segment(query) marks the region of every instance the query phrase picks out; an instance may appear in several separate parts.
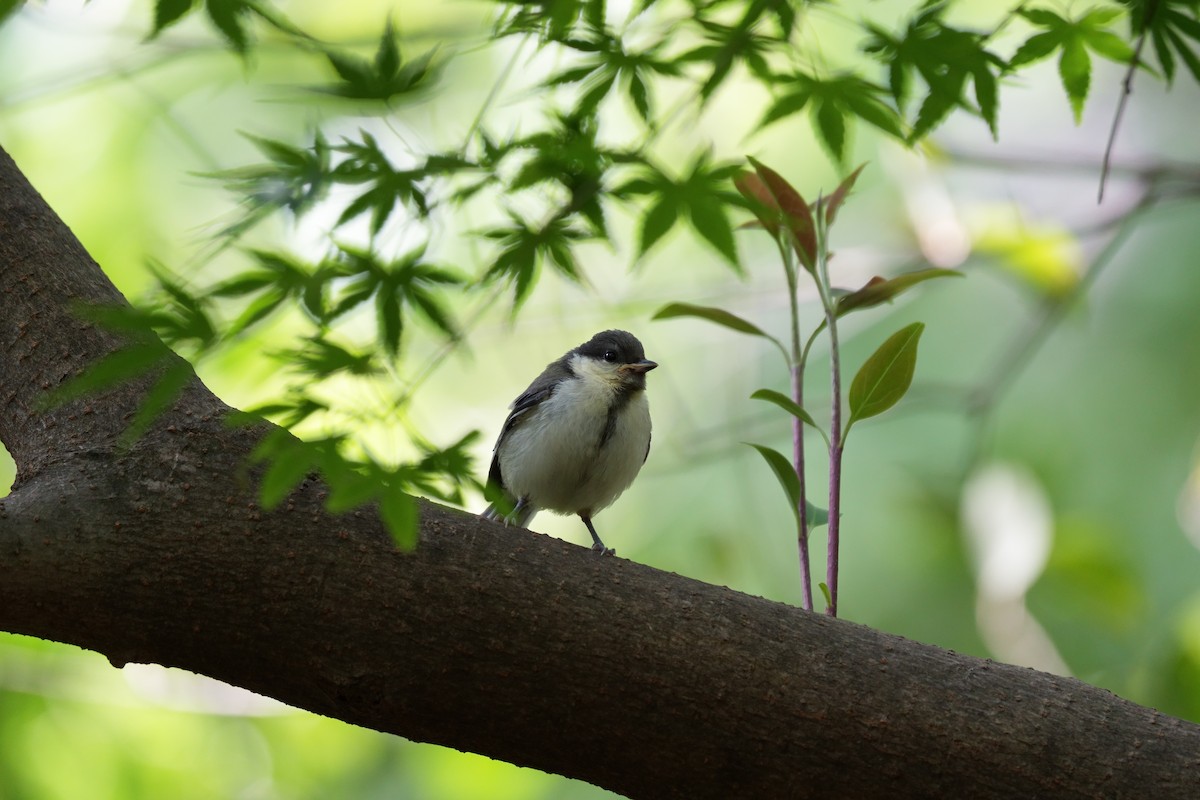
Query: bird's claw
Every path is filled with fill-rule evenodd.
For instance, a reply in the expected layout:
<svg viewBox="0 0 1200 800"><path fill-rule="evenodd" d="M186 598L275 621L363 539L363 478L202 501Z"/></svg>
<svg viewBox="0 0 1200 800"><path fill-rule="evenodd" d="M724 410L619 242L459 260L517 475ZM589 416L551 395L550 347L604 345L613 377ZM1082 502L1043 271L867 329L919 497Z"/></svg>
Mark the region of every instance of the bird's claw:
<svg viewBox="0 0 1200 800"><path fill-rule="evenodd" d="M591 546L592 551L602 556L615 556L616 552L615 549L607 547L598 542Z"/></svg>

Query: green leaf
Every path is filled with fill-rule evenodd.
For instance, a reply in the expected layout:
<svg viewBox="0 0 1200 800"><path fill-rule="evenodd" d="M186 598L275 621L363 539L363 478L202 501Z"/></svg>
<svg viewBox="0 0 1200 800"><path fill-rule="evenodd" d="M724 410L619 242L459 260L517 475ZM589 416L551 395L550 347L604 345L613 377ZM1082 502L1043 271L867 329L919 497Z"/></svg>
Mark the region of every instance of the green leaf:
<svg viewBox="0 0 1200 800"><path fill-rule="evenodd" d="M378 336L388 355L393 358L398 354L400 346L400 340L403 330L403 322L401 314L399 298L395 292L383 289L376 296Z"/></svg>
<svg viewBox="0 0 1200 800"><path fill-rule="evenodd" d="M922 103L908 138L910 144L920 141L943 121L956 106L960 104L956 95L945 92L931 90Z"/></svg>
<svg viewBox="0 0 1200 800"><path fill-rule="evenodd" d="M1161 30L1155 30L1151 36L1168 88L1173 82L1175 67L1175 58L1170 49L1165 32Z"/></svg>
<svg viewBox="0 0 1200 800"><path fill-rule="evenodd" d="M1168 29L1166 33L1168 38L1175 47L1180 57L1188 68L1196 81L1200 82L1200 57L1198 57L1180 34L1172 29Z"/></svg>
<svg viewBox="0 0 1200 800"><path fill-rule="evenodd" d="M994 139L998 140L999 134L996 116L998 100L997 93L997 80L989 68L981 68L972 72L975 94L981 115L986 122Z"/></svg>
<svg viewBox="0 0 1200 800"><path fill-rule="evenodd" d="M774 449L765 446L752 443L745 443L756 449L768 464L786 495L791 511L799 523L799 507L801 491L800 482L793 466L784 456Z"/></svg>
<svg viewBox="0 0 1200 800"><path fill-rule="evenodd" d="M887 105L879 98L880 90L873 87L873 91L849 91L843 97L844 103L849 111L869 124L901 141L906 139L901 120L896 111ZM870 85L863 81L864 86Z"/></svg>
<svg viewBox="0 0 1200 800"><path fill-rule="evenodd" d="M329 405L307 397L290 397L284 401L255 407L243 412L237 412L241 417L240 424L256 424L264 417L274 417L280 420L280 424L285 428L293 428L316 413L328 410ZM265 449L258 460L263 460L269 453ZM279 432L286 436L290 436L285 429Z"/></svg>
<svg viewBox="0 0 1200 800"><path fill-rule="evenodd" d="M363 473L331 451L321 459L322 472L331 490L325 504L328 511L335 514L344 512L365 504L376 497L380 488L380 481L377 475Z"/></svg>
<svg viewBox="0 0 1200 800"><path fill-rule="evenodd" d="M482 487L474 477L476 471L473 449L483 434L475 430L463 436L460 440L445 448L438 448L417 438L416 443L424 455L416 464L403 467L397 474L407 486L426 495L451 503L463 504L463 490L466 486L479 491Z"/></svg>
<svg viewBox="0 0 1200 800"><path fill-rule="evenodd" d="M254 0L205 0L206 11L211 21L223 35L234 50L243 55L248 52L249 38L245 30L243 17L249 13L256 10L253 4Z"/></svg>
<svg viewBox="0 0 1200 800"><path fill-rule="evenodd" d="M781 393L770 389L759 389L751 395L751 399L761 399L773 403L816 430L825 442L826 448L830 449L830 441L828 436L825 432L802 407L795 403L792 399Z"/></svg>
<svg viewBox="0 0 1200 800"><path fill-rule="evenodd" d="M297 148L278 141L245 135L268 159L268 163L255 165L207 174L206 176L223 180L227 189L242 196L241 203L249 209L242 219L228 226L220 235L231 237L239 235L264 219L270 212L285 208L297 215L303 214L325 194L330 184L330 149L326 141L318 134L309 148Z"/></svg>
<svg viewBox="0 0 1200 800"><path fill-rule="evenodd" d="M918 341L925 327L923 323L918 322L909 325L892 335L867 359L854 378L849 393L849 405L851 417L847 425L847 433L854 422L880 414L892 407L900 400L910 387L915 369Z"/></svg>
<svg viewBox="0 0 1200 800"><path fill-rule="evenodd" d="M1107 30L1099 30L1085 29L1083 35L1087 47L1101 56L1118 63L1126 64L1131 62L1135 53L1126 41L1119 36Z"/></svg>
<svg viewBox="0 0 1200 800"><path fill-rule="evenodd" d="M401 58L394 27L389 17L382 34L375 58L376 73L382 78L394 78L400 70Z"/></svg>
<svg viewBox="0 0 1200 800"><path fill-rule="evenodd" d="M281 307L287 298L285 293L277 291L270 291L253 300L229 326L225 334L227 338L236 336L252 326L265 319Z"/></svg>
<svg viewBox="0 0 1200 800"><path fill-rule="evenodd" d="M1010 60L1008 65L1009 69L1028 64L1047 57L1059 48L1061 40L1059 33L1051 31L1046 31L1032 36L1018 48Z"/></svg>
<svg viewBox="0 0 1200 800"><path fill-rule="evenodd" d="M839 318L853 310L873 307L890 301L903 292L921 282L940 277L962 276L961 272L945 269L929 268L900 275L890 279L885 279L878 276L872 278L861 289L839 297L836 304L836 313Z"/></svg>
<svg viewBox="0 0 1200 800"><path fill-rule="evenodd" d="M777 99L765 114L758 124L760 128L768 126L774 122L797 113L804 109L813 97L813 93L809 87L804 86L799 89Z"/></svg>
<svg viewBox="0 0 1200 800"><path fill-rule="evenodd" d="M1173 2L1167 1L1162 20L1181 35L1200 43L1200 20L1195 18L1200 13L1195 0L1177 0ZM1191 6L1191 12L1190 16L1178 7L1171 6Z"/></svg>
<svg viewBox="0 0 1200 800"><path fill-rule="evenodd" d="M581 274L572 252L571 243L586 238L586 234L572 226L569 220L557 216L541 228L534 228L520 218L510 214L511 225L486 231L485 237L499 241L501 251L483 276L485 281L505 279L512 283L514 290L514 306L519 306L532 290L541 265L547 263L553 266L565 277L577 282L581 280Z"/></svg>
<svg viewBox="0 0 1200 800"><path fill-rule="evenodd" d="M164 29L177 22L194 8L199 0L158 0L155 4L153 29L148 38L152 39L159 35ZM8 5L13 5L10 0L6 2L0 2L0 19L3 19L3 6Z"/></svg>
<svg viewBox="0 0 1200 800"><path fill-rule="evenodd" d="M643 218L639 240L639 247L638 256L641 257L673 227L678 217L678 209L672 198L663 197L646 212Z"/></svg>
<svg viewBox="0 0 1200 800"><path fill-rule="evenodd" d="M458 338L459 333L452 317L435 295L421 287L411 287L408 292L408 301L410 305L450 339Z"/></svg>
<svg viewBox="0 0 1200 800"><path fill-rule="evenodd" d="M158 378L155 384L142 399L128 427L121 436L121 442L128 447L142 437L159 416L171 408L193 377L194 373L190 364L181 359L173 362Z"/></svg>
<svg viewBox="0 0 1200 800"><path fill-rule="evenodd" d="M1077 126L1081 122L1083 106L1089 91L1090 82L1091 62L1084 45L1077 39L1071 39L1064 45L1059 64L1059 70L1063 85L1068 95Z"/></svg>
<svg viewBox="0 0 1200 800"><path fill-rule="evenodd" d="M645 195L655 198L649 204L642 221L638 256L643 254L673 227L681 215L687 214L694 229L708 242L736 269L740 269L737 259L732 227L727 210L732 195L725 187L736 170L732 164L711 163L707 153L701 153L694 159L685 178L675 179L650 162L641 162L641 172L613 191L612 196L622 198Z"/></svg>
<svg viewBox="0 0 1200 800"><path fill-rule="evenodd" d="M423 184L430 176L432 171L428 161L424 168L398 170L391 163L374 137L364 131L360 131L361 141L348 140L332 149L348 156L331 171L332 182L351 185L366 184L368 189L345 208L335 225L340 226L366 212L371 212L371 232L377 235L398 204L403 203L414 214L422 218L427 217L431 211Z"/></svg>
<svg viewBox="0 0 1200 800"><path fill-rule="evenodd" d="M398 356L405 324L405 309L418 312L453 339L457 334L453 321L440 305L433 288L464 283L463 279L442 268L424 261L424 247L419 247L389 261L382 261L376 252L340 245L335 268L327 269L325 273L345 280L336 304L328 313L328 319L334 319L374 298L377 341L390 357Z"/></svg>
<svg viewBox="0 0 1200 800"><path fill-rule="evenodd" d="M729 263L737 267L738 263L736 248L732 227L728 218L725 205L710 196L699 196L694 198L689 207L691 222L696 231L718 251Z"/></svg>
<svg viewBox="0 0 1200 800"><path fill-rule="evenodd" d="M1045 9L1021 9L1018 13L1033 24L1043 27L1059 27L1067 24L1064 18L1052 11Z"/></svg>
<svg viewBox="0 0 1200 800"><path fill-rule="evenodd" d="M376 363L374 351L353 352L324 338L312 338L301 348L287 353L288 359L315 380L325 379L340 372L355 376L371 376L384 373L382 366Z"/></svg>
<svg viewBox="0 0 1200 800"><path fill-rule="evenodd" d="M825 601L827 607L831 607L833 604L831 593L828 586L825 582L819 582L819 588Z"/></svg>
<svg viewBox="0 0 1200 800"><path fill-rule="evenodd" d="M767 447L751 443L745 443L757 449L772 470L788 498L790 507L799 525L799 510L800 482L790 462L779 452ZM805 504L805 521L809 529L826 524L828 520L828 511L815 505L806 499Z"/></svg>
<svg viewBox="0 0 1200 800"><path fill-rule="evenodd" d="M392 488L383 492L379 499L380 516L393 540L401 550L410 551L416 548L418 540L418 531L419 511L416 499L396 489Z"/></svg>
<svg viewBox="0 0 1200 800"><path fill-rule="evenodd" d="M844 158L846 132L845 121L842 113L833 102L823 102L816 106L815 116L816 126L821 140L835 161L840 165Z"/></svg>
<svg viewBox="0 0 1200 800"><path fill-rule="evenodd" d="M824 434L820 427L806 410L801 407L791 398L777 391L769 389L758 389L751 395L751 399L760 399L772 403Z"/></svg>
<svg viewBox="0 0 1200 800"><path fill-rule="evenodd" d="M570 39L581 19L586 20L592 27L603 21L597 17L596 3L592 0L556 0L549 2L507 4L508 10L502 14L495 27L495 36L534 35L543 43L551 41L562 42Z"/></svg>
<svg viewBox="0 0 1200 800"><path fill-rule="evenodd" d="M24 4L25 0L0 0L0 25L3 25L5 21L19 11Z"/></svg>
<svg viewBox="0 0 1200 800"><path fill-rule="evenodd" d="M207 352L217 343L218 337L215 325L208 310L206 298L194 295L175 279L164 266L152 262L148 265L159 282L160 295L154 298L150 309L152 325L159 337L168 345L177 349L185 346L192 348L196 357Z"/></svg>
<svg viewBox="0 0 1200 800"><path fill-rule="evenodd" d="M773 339L771 336L755 325L731 313L715 307L700 306L686 303L671 303L661 308L652 316L652 320L666 319L678 317L694 317L704 319L742 333Z"/></svg>
<svg viewBox="0 0 1200 800"><path fill-rule="evenodd" d="M325 46L323 53L340 80L337 84L312 87L313 91L349 99L382 102L394 102L398 97L417 94L432 86L437 76L437 70L433 65L435 51L431 50L403 64L395 30L389 19L381 36L374 60L369 61Z"/></svg>
<svg viewBox="0 0 1200 800"><path fill-rule="evenodd" d="M209 295L215 297L235 297L254 293L274 284L276 279L276 274L270 271L263 270L241 273L226 281L219 284L209 291Z"/></svg>
<svg viewBox="0 0 1200 800"><path fill-rule="evenodd" d="M306 442L294 441L275 449L269 457L270 463L263 476L259 489L259 501L265 510L269 510L277 507L307 475L316 469L318 458L318 452Z"/></svg>
<svg viewBox="0 0 1200 800"><path fill-rule="evenodd" d="M585 33L585 38L571 39L563 43L572 49L588 55L583 64L571 67L549 78L543 85L547 86L580 83L585 90L577 102L575 112L593 113L602 100L618 85L625 86L630 100L642 121L649 123L651 114L648 84L655 75L679 75L680 69L674 61L660 58L659 53L665 45L665 41L637 52L626 49L627 40L614 35L602 24Z"/></svg>
<svg viewBox="0 0 1200 800"><path fill-rule="evenodd" d="M173 357L169 350L155 337L131 344L104 357L86 369L82 373L59 386L46 396L46 405L51 408L76 399L90 393L97 392L141 375L151 370L167 358Z"/></svg>
<svg viewBox="0 0 1200 800"><path fill-rule="evenodd" d="M824 146L839 160L844 156L846 132L856 117L899 139L903 139L902 126L897 112L883 102L884 88L864 79L857 74L848 72L826 77L800 71L786 76L780 76L772 82L785 87L788 92L778 97L759 123L760 128L808 107L811 111L813 125Z"/></svg>
<svg viewBox="0 0 1200 800"><path fill-rule="evenodd" d="M907 140L912 143L924 138L957 107L980 115L995 133L996 76L1005 66L1005 62L985 47L991 35L950 27L941 18L951 4L944 2L927 2L919 5L901 35L893 35L873 25L866 25L872 34L863 49L888 66L891 92L898 107L906 106L913 75L919 76L928 88ZM964 93L969 80L974 83L978 111L971 105Z"/></svg>
<svg viewBox="0 0 1200 800"><path fill-rule="evenodd" d="M1089 50L1102 57L1124 64L1130 63L1134 56L1133 50L1122 37L1105 28L1121 14L1119 9L1103 8L1093 10L1076 19L1067 19L1045 9L1021 10L1019 14L1035 25L1047 29L1030 37L1016 52L1007 66L1008 71L1048 56L1057 50L1061 50L1059 69L1061 80L1071 105L1076 123L1080 123L1084 104L1090 87L1091 64ZM1169 81L1174 61L1168 52L1165 57L1159 40L1154 41Z"/></svg>
<svg viewBox="0 0 1200 800"><path fill-rule="evenodd" d="M728 76L736 63L743 62L753 72L761 72L761 65L765 64L767 54L779 44L775 37L754 33L755 11L763 12L769 3L757 3L752 5L745 18L734 26L725 25L700 18L696 20L704 31L706 43L680 55L677 60L681 62L698 62L710 67L712 71L700 90L702 100L705 104Z"/></svg>
<svg viewBox="0 0 1200 800"><path fill-rule="evenodd" d="M651 110L649 102L647 86L645 82L640 75L635 74L630 78L629 85L629 94L635 108L639 115L646 124L649 124L651 120Z"/></svg>

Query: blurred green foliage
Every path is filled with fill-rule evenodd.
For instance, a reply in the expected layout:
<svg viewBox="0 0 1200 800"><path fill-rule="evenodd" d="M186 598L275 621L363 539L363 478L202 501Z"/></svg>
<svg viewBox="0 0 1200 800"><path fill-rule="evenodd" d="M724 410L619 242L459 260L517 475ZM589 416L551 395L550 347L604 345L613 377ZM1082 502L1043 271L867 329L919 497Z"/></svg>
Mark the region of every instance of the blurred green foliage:
<svg viewBox="0 0 1200 800"><path fill-rule="evenodd" d="M957 650L1046 667L1035 653L987 624L1001 605L982 595L963 515L963 488L983 465L1005 464L1032 477L1050 510L1051 550L1032 587L1014 602L1075 675L1137 701L1200 720L1200 500L1193 507L1200 436L1200 332L1195 150L1197 4L1184 0L1006 8L992 2L816 4L650 1L625 18L595 2L448 4L166 1L0 7L0 140L153 328L230 404L261 409L306 440L274 462L326 466L346 503L386 496L396 529L412 525L398 488L469 505L505 404L540 366L602 327L633 328L662 367L651 379L655 445L641 479L605 517L622 553L654 566L795 604L799 596L793 524L768 471L740 441L787 445L779 410L746 399L761 386L787 386L787 376L757 342L697 323L649 324L650 313L668 303L721 307L767 331L787 330L787 289L769 263L775 254L736 230L749 219L729 181L749 150L775 166L810 197L837 185L846 165L869 161L831 244L833 282L858 291L924 266L961 268L968 280L935 282L845 324L842 346L855 365L900 326L926 323L911 393L884 421L863 419L844 476L841 614L863 623ZM416 745L157 673L113 670L99 655L3 634L0 652L0 797L602 797L593 787L438 748ZM1143 32L1147 40L1105 207L1092 206L1099 161L1124 73L1117 65ZM280 498L304 470L278 467L263 491ZM571 521L539 517L538 529L578 538ZM927 143L924 160L903 149L936 131L944 153ZM817 325L820 302L802 293L800 310ZM827 372L827 353L816 347L811 374ZM806 397L819 402L829 390L813 381ZM176 693L151 691L162 680L179 681Z"/></svg>

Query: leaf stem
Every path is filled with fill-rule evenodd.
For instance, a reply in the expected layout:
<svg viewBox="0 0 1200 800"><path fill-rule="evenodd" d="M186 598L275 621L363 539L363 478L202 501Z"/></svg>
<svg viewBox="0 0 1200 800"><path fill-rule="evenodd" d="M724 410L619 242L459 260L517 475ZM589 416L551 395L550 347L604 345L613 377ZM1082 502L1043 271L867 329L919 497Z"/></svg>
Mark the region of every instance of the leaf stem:
<svg viewBox="0 0 1200 800"><path fill-rule="evenodd" d="M843 445L841 383L840 348L837 325L836 305L830 289L826 235L827 231L824 204L818 199L815 217L817 264L815 275L825 314L830 343L831 375L831 398L828 529L826 584L828 591L828 602L826 614L837 617L840 520L840 493Z"/></svg>
<svg viewBox="0 0 1200 800"><path fill-rule="evenodd" d="M799 418L792 416L793 463L800 485L797 513L798 524L797 537L802 583L802 601L805 611L812 611L814 607L812 589L809 541L809 522L807 516L807 501L803 423ZM781 237L776 237L788 282L791 337L791 354L789 366L792 399L798 406L803 407L803 375L807 348L802 349L800 338L797 272L791 249L786 246Z"/></svg>

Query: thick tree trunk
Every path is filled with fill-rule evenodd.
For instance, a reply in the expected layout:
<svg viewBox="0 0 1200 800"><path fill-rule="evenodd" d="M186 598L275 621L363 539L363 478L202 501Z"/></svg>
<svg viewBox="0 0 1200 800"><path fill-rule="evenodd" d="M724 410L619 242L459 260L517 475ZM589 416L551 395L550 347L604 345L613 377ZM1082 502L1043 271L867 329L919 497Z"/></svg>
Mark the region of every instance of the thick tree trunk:
<svg viewBox="0 0 1200 800"><path fill-rule="evenodd" d="M226 407L197 381L134 447L122 449L117 442L145 387L135 384L46 411L43 395L120 345L119 339L80 320L72 304L121 302L120 296L61 222L0 151L0 438L18 463L18 483L0 506L0 628L92 648L119 664L135 660L183 667L352 723L583 779L633 797L1148 797L1200 798L1200 727L1139 707L1081 682L967 657L617 559L599 559L583 548L422 502L421 545L411 555L396 552L371 509L333 517L322 509L323 487L307 482L276 512L260 510L245 459L266 428L229 428Z"/></svg>

